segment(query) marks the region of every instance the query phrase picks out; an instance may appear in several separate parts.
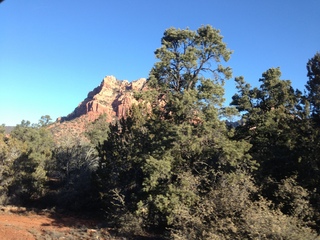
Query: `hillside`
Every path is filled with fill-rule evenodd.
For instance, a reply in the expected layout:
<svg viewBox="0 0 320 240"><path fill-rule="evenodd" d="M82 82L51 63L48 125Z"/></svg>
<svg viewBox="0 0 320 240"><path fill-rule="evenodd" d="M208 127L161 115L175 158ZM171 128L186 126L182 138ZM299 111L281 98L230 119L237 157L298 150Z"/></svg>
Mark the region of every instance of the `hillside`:
<svg viewBox="0 0 320 240"><path fill-rule="evenodd" d="M14 126L5 126L5 133L8 134L14 129Z"/></svg>
<svg viewBox="0 0 320 240"><path fill-rule="evenodd" d="M129 83L127 80L119 80L112 76L107 76L102 80L101 84L88 93L87 97L69 114L63 117L59 117L54 124L50 125L50 128L56 139L65 138L66 136L81 139L83 138L82 134L88 123L93 121L98 118L102 114L106 114L108 122L112 122L120 118L125 117L130 107L138 102L133 95L136 92L143 91L146 81L145 77Z"/></svg>

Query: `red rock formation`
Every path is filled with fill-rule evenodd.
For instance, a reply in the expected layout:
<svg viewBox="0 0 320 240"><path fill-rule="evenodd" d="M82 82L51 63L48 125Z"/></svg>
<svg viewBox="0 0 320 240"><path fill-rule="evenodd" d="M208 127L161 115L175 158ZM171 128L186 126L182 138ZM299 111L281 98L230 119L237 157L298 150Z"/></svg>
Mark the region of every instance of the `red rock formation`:
<svg viewBox="0 0 320 240"><path fill-rule="evenodd" d="M71 121L72 120L80 117L84 117L89 120L95 120L100 114L106 113L107 117L110 122L118 118L126 117L129 109L133 104L137 103L136 99L133 96L134 91L140 91L143 89L147 79L142 78L131 83L125 80L123 81L118 80L113 76L106 76L98 87L89 92L87 98L82 101L78 106L72 113L65 117L58 118L57 122Z"/></svg>

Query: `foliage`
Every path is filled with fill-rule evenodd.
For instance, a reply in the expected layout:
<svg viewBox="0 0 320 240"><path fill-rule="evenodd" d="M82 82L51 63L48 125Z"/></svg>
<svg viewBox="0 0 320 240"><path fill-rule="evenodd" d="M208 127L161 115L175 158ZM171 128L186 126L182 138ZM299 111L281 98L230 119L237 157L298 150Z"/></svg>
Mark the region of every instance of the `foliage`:
<svg viewBox="0 0 320 240"><path fill-rule="evenodd" d="M293 130L300 121L299 106L301 95L300 91L294 91L289 80L280 80L281 73L279 68L274 68L266 71L260 80L263 84L258 88L251 89L250 85L246 83L242 77L235 79L238 85L239 93L234 95L232 104L236 106L239 110L244 112L242 120L244 124L238 127L235 136L238 139L247 139L252 145L250 152L253 157L257 160L261 167L257 176L261 176L265 178L269 176L278 180L282 179L295 173L299 164L299 155L295 150L298 139L297 133Z"/></svg>
<svg viewBox="0 0 320 240"><path fill-rule="evenodd" d="M238 171L233 173L224 175L212 188L210 192L203 196L197 205L197 208L191 209L181 209L176 215L176 219L179 223L179 228L175 229L172 234L174 239L317 239L317 234L305 225L299 218L289 216L284 214L278 209L273 209L271 202L262 197L257 195L260 189L254 183L252 177L244 172Z"/></svg>
<svg viewBox="0 0 320 240"><path fill-rule="evenodd" d="M320 88L320 54L318 51L314 56L314 57L309 60L307 64L307 75L309 79L306 84L306 88L308 91L307 99L310 102L311 112L313 115L314 118L315 116L318 120L319 119L320 109L320 94L319 96Z"/></svg>
<svg viewBox="0 0 320 240"><path fill-rule="evenodd" d="M75 211L100 209L104 213L107 227L114 227L124 237L146 233L172 239L319 239L320 227L320 197L319 186L320 182L319 139L320 135L319 116L319 52L307 62L308 80L305 93L293 89L289 80L282 80L280 68L271 68L262 74L259 87L252 87L241 76L235 79L238 91L233 97L232 107L224 107L224 82L232 76L231 67L225 66L232 52L227 48L219 31L209 26L201 26L197 31L171 28L166 30L161 41L161 47L154 52L158 60L151 70L147 83L147 90L134 94L140 104L132 106L127 117L108 124L104 114L88 125L85 135L90 142L81 141L75 130L55 143L50 132L51 118L47 115L41 117L37 125L23 120L9 135L5 135L4 126L0 126L0 204L8 203L61 208ZM226 123L225 119L237 115L241 117L238 124Z"/></svg>
<svg viewBox="0 0 320 240"><path fill-rule="evenodd" d="M141 226L152 231L162 232L167 229L171 230L181 227L175 220L179 209L192 209L199 203L200 197L210 191L210 187L226 172L232 172L238 169L249 172L255 169L256 163L246 153L251 146L245 142L231 140L225 123L220 120L221 108L223 101L223 85L225 78L230 77L231 71L229 67L222 67L218 65L216 69L211 68L215 62L220 62L220 58L228 60L230 53L226 48L218 31L207 25L198 29L197 34L189 30L171 29L166 31L162 40L162 47L156 51L156 55L160 60L151 71L147 84L151 87L159 90L152 95L148 94L145 99L149 100L153 106L152 111L143 105L135 107L129 117L121 120L115 125L110 126L110 132L108 138L99 149L101 161L97 174L97 182L104 208L111 221L120 220L114 224L123 224L120 216L125 215L131 216L135 215L137 219L142 219ZM204 72L211 72L211 78L203 78Z"/></svg>
<svg viewBox="0 0 320 240"><path fill-rule="evenodd" d="M81 143L71 141L62 145L57 145L53 150L53 156L51 161L47 165L47 175L49 178L49 188L55 191L55 194L51 196L51 201L54 206L70 210L77 210L94 209L92 201L92 174L96 169L98 164L97 153L95 149L87 144L86 145Z"/></svg>
<svg viewBox="0 0 320 240"><path fill-rule="evenodd" d="M52 119L51 118L49 115L43 115L45 116L41 116L41 117L38 124L40 127L44 127L49 125L50 124Z"/></svg>
<svg viewBox="0 0 320 240"><path fill-rule="evenodd" d="M230 57L231 51L226 48L226 44L222 42L222 37L219 30L217 30L208 25L199 28L197 32L187 29L183 30L172 28L166 30L161 41L162 46L155 51L155 55L160 61L156 63L150 74L149 83L152 87L159 87L166 91L171 90L178 92L187 91L195 88L200 79L199 76L204 72L208 72L214 75L214 79L220 78L220 72L228 78L231 78L231 69L228 67L223 67L220 63L221 59L228 61ZM217 65L217 67L215 68L211 65Z"/></svg>
<svg viewBox="0 0 320 240"><path fill-rule="evenodd" d="M2 204L6 203L8 197L7 194L8 183L9 181L6 175L8 175L10 171L10 166L12 161L12 157L16 154L15 147L12 143L12 141L9 142L9 139L6 137L5 132L5 126L3 125L1 126L0 127L0 204ZM19 149L17 154L18 156L19 154Z"/></svg>
<svg viewBox="0 0 320 240"><path fill-rule="evenodd" d="M266 70L261 79L262 85L258 88L253 88L245 82L243 78L237 78L239 93L233 96L233 103L239 110L244 112L242 120L244 124L236 128L235 139L245 139L253 145L249 152L258 162L260 166L255 175L256 179L261 187L261 194L274 203L276 207L289 216L301 219L310 226L314 226L314 221L318 218L314 214L316 206L311 206L311 193L319 182L318 175L318 159L317 154L319 148L315 140L318 135L318 130L309 118L308 113L308 105L305 98L299 90L294 91L289 80L280 80L281 73L279 68ZM298 212L303 215L297 216Z"/></svg>
<svg viewBox="0 0 320 240"><path fill-rule="evenodd" d="M6 139L6 145L8 149L6 159L7 162L6 167L6 172L2 174L5 178L7 191L11 201L14 203L28 203L44 195L45 191L46 172L45 167L47 161L51 159L52 154L51 150L53 145L53 140L50 132L42 126L32 125L27 121L22 121L20 125L17 125L11 133L9 138Z"/></svg>
<svg viewBox="0 0 320 240"><path fill-rule="evenodd" d="M88 123L88 125L85 134L86 136L94 146L99 146L97 145L102 144L105 139L107 139L107 138L109 131L109 124L107 121L107 115L105 114L101 114L96 120L91 123Z"/></svg>

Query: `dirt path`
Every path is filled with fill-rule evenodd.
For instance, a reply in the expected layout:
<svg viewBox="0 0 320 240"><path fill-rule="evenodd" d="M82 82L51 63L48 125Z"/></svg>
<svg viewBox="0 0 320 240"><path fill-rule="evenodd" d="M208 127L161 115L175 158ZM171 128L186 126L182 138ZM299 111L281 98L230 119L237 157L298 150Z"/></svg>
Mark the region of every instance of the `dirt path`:
<svg viewBox="0 0 320 240"><path fill-rule="evenodd" d="M109 234L100 230L98 231L94 229L97 223L92 221L77 218L70 216L66 216L45 212L36 213L14 208L14 210L2 208L0 212L0 240L25 240L48 239L59 239L63 240L72 239L111 239Z"/></svg>

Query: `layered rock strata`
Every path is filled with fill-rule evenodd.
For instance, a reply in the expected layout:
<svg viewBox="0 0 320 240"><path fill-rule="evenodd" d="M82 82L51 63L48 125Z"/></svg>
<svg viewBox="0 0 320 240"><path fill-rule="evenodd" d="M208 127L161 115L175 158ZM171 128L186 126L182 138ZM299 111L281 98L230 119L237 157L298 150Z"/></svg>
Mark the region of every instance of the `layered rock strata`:
<svg viewBox="0 0 320 240"><path fill-rule="evenodd" d="M88 93L87 97L74 109L74 111L67 116L58 118L57 121L61 123L66 121L70 121L77 118L84 117L88 120L92 121L98 118L101 114L105 113L107 115L107 119L110 123L115 120L126 116L132 104L136 104L137 100L133 96L134 91L142 91L146 83L146 79L144 78L131 82L124 80L118 80L113 76L106 76L102 81L100 85Z"/></svg>

